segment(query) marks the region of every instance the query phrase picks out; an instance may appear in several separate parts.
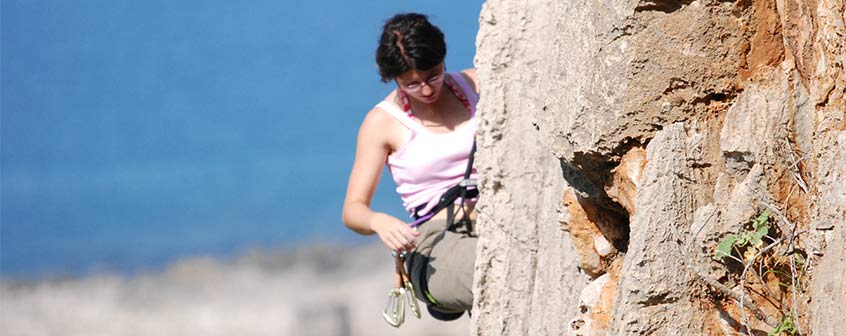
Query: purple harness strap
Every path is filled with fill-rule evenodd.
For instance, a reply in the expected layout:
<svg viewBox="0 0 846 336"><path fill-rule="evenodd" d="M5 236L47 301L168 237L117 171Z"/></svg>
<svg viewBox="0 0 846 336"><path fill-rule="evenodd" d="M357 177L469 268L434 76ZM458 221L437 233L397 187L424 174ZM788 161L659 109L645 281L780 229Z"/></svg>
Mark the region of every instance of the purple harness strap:
<svg viewBox="0 0 846 336"><path fill-rule="evenodd" d="M434 216L434 212L429 212L429 213L417 219L413 222L408 225L412 228L415 228L421 225L427 221Z"/></svg>

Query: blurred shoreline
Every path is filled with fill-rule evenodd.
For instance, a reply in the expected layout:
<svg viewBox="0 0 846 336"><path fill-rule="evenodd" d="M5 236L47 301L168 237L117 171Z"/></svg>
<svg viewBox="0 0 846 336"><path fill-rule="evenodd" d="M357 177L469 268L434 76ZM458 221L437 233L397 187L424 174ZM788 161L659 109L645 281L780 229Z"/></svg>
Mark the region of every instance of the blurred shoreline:
<svg viewBox="0 0 846 336"><path fill-rule="evenodd" d="M465 335L469 330L469 318L465 317L450 323L437 322L427 316L417 321L408 311L406 323L399 332L382 321L381 313L393 282L393 262L386 248L377 241L364 244L307 244L276 249L252 249L232 257L199 256L180 259L160 269L144 269L133 274L97 273L84 275L35 279L0 279L0 335L43 335L47 334L84 335L96 334L125 335L174 334L179 333L214 335Z"/></svg>
<svg viewBox="0 0 846 336"><path fill-rule="evenodd" d="M269 267L283 267L285 263L293 264L304 255L314 254L316 258L340 250L358 250L376 244L372 238L359 236L344 240L336 237L319 241L315 238L276 244L269 246L259 245L233 246L226 248L194 248L194 251L162 252L160 257L150 258L142 262L137 261L128 263L106 262L105 259L110 259L109 253L101 252L99 261L87 261L81 265L63 265L54 263L21 269L10 270L0 263L0 283L24 283L48 281L60 281L101 276L111 276L129 278L161 273L174 266L195 260L214 260L223 264L233 264L241 262L248 262L252 259L262 260ZM266 260L277 260L272 262Z"/></svg>

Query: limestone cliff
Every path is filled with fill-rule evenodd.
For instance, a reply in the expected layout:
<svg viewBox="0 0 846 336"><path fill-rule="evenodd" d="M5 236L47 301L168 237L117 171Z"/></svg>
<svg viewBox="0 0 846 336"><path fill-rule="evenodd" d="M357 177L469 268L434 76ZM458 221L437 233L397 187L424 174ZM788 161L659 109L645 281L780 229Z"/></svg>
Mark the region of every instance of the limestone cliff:
<svg viewBox="0 0 846 336"><path fill-rule="evenodd" d="M482 174L478 249L472 334L485 335L760 335L776 330L803 335L836 335L846 321L846 180L846 0L704 1L699 0L519 1L489 0L481 11L476 62L481 88L478 166Z"/></svg>

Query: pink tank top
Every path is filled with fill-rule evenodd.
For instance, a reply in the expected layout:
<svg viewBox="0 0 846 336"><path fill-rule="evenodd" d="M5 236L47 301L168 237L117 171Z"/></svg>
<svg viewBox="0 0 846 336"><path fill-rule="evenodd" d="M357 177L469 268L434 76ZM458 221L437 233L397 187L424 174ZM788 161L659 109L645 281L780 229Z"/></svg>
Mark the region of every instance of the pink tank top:
<svg viewBox="0 0 846 336"><path fill-rule="evenodd" d="M475 113L478 96L460 73L449 74L469 101L471 118L452 132L439 134L431 132L394 104L386 101L380 102L377 106L393 116L409 129L410 135L405 144L396 151L388 156L387 164L397 187L397 191L409 213L413 216L416 209L422 206L416 215L423 216L436 206L440 197L446 190L460 182L464 176L478 123ZM470 177L475 179L477 174L474 168Z"/></svg>

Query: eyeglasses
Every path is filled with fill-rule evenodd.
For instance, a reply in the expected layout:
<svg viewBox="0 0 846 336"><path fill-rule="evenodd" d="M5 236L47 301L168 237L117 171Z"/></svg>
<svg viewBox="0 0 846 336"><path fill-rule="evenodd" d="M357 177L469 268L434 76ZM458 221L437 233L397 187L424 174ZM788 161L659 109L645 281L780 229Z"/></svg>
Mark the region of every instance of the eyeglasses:
<svg viewBox="0 0 846 336"><path fill-rule="evenodd" d="M425 81L425 84L431 87L438 85L442 83L445 77L445 73L441 73L431 77ZM405 91L409 93L416 93L420 91L423 87L423 83L419 82L415 82L410 84L402 86Z"/></svg>

